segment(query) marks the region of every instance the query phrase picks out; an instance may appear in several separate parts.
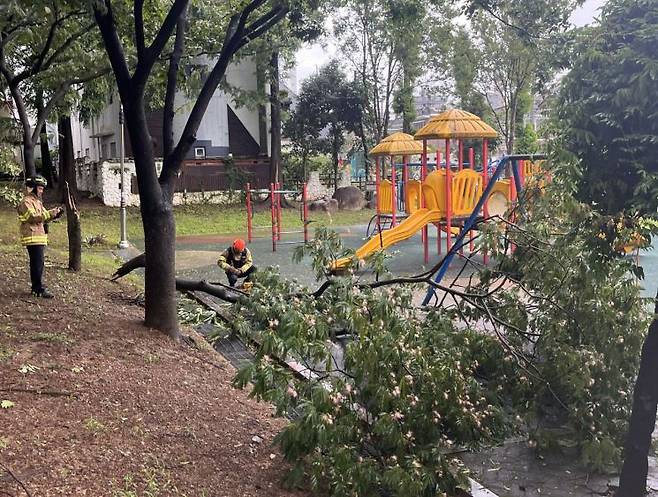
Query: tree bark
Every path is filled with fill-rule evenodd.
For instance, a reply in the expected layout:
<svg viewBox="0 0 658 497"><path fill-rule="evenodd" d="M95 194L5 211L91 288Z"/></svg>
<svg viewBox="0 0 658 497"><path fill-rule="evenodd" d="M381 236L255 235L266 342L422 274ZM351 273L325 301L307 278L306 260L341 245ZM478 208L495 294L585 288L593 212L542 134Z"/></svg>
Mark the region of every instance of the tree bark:
<svg viewBox="0 0 658 497"><path fill-rule="evenodd" d="M48 183L54 187L56 183L56 178L54 172L53 162L51 157L46 130L46 124L44 123L41 128L40 137L40 147L42 162L42 172Z"/></svg>
<svg viewBox="0 0 658 497"><path fill-rule="evenodd" d="M338 189L338 163L339 147L337 133L338 135L339 131L334 123L332 126L332 154L333 168L334 190Z"/></svg>
<svg viewBox="0 0 658 497"><path fill-rule="evenodd" d="M128 134L132 143L140 198L140 208L144 232L146 261L145 270L145 325L160 330L176 340L180 339L177 314L177 305L175 295L175 221L173 211L173 185L170 181L175 181L175 176L170 180L160 184L156 175L154 151L144 109L143 93L137 89L135 97L123 103Z"/></svg>
<svg viewBox="0 0 658 497"><path fill-rule="evenodd" d="M31 141L31 138L26 140L24 134L23 153L24 166L25 174L26 178L33 177L37 175L34 150L34 146Z"/></svg>
<svg viewBox="0 0 658 497"><path fill-rule="evenodd" d="M61 116L58 121L60 171L62 200L66 207L69 260L68 265L69 270L78 271L81 269L81 226L78 212L73 210L66 196L70 194L74 202L77 203L78 192L75 171L71 121L69 116ZM68 192L66 187L68 183Z"/></svg>
<svg viewBox="0 0 658 497"><path fill-rule="evenodd" d="M279 182L280 174L281 150L281 115L279 73L279 54L278 50L273 50L270 61L270 94L271 116L271 139L270 180L273 184Z"/></svg>
<svg viewBox="0 0 658 497"><path fill-rule="evenodd" d="M616 497L644 497L646 490L646 484L648 469L648 457L652 441L652 434L655 428L658 402L658 315L651 324L641 352L640 368L634 389L633 405L624 452L624 459ZM654 312L658 314L658 301Z"/></svg>
<svg viewBox="0 0 658 497"><path fill-rule="evenodd" d="M210 283L205 280L189 280L180 278L176 278L176 289L180 291L200 291L219 298L230 303L238 302L239 296L242 292L230 289L223 285ZM145 267L146 258L144 253L143 253L129 260L116 270L111 279L115 281L128 274L136 269Z"/></svg>
<svg viewBox="0 0 658 497"><path fill-rule="evenodd" d="M267 112L266 107L263 103L259 103L258 108L259 138L259 150L261 155L268 155L268 140L267 117ZM256 79L257 91L259 98L264 98L267 96L266 85L266 65L263 59L263 55L259 53L256 57Z"/></svg>
<svg viewBox="0 0 658 497"><path fill-rule="evenodd" d="M363 107L361 103L359 103L360 109L359 116L359 135L362 144L364 155L365 180L366 190L367 192L367 184L369 179L370 169L370 163L368 154L369 150L365 131L364 120L364 114Z"/></svg>

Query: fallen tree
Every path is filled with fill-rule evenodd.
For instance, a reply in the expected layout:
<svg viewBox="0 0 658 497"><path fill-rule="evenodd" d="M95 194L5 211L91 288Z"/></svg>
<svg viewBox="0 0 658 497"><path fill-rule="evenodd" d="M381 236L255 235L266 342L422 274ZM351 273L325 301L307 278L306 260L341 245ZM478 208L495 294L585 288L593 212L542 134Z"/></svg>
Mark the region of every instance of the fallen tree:
<svg viewBox="0 0 658 497"><path fill-rule="evenodd" d="M186 291L191 292L196 291L203 292L230 303L234 303L238 302L241 296L245 296L246 293L218 282L209 282L205 280L194 280L175 278L176 291ZM126 262L114 272L110 280L116 281L130 273L136 269L145 267L146 258L144 252Z"/></svg>

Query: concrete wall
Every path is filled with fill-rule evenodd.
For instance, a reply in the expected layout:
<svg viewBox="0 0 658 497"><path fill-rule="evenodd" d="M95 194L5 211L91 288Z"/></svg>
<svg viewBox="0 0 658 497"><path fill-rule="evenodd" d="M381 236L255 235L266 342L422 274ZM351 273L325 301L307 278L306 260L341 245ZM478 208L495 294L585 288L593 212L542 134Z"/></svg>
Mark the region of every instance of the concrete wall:
<svg viewBox="0 0 658 497"><path fill-rule="evenodd" d="M99 164L90 162L76 165L77 181L79 190L91 193L100 199L104 205L116 207L120 206L121 197L120 164L116 161L105 161ZM173 205L196 204L202 203L223 204L232 203L242 195L241 191L232 192L224 191L216 192L197 192L189 193L183 192L174 194ZM133 161L124 161L124 175L126 183L125 190L126 206L139 206L139 195L131 193L132 178L135 174L135 166ZM163 163L158 161L156 165L156 170L160 171Z"/></svg>
<svg viewBox="0 0 658 497"><path fill-rule="evenodd" d="M323 198L331 198L334 192L334 188L325 186L320 180L320 171L310 171L307 183L307 196L310 201L317 200ZM349 167L345 167L340 171L340 175L338 183L338 187L351 186L351 173Z"/></svg>

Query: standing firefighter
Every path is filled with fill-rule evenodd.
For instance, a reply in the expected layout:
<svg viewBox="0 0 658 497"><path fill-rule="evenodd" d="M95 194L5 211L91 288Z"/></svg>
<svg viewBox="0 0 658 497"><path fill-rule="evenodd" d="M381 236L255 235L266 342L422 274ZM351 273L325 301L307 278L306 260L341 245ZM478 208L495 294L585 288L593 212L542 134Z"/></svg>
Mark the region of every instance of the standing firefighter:
<svg viewBox="0 0 658 497"><path fill-rule="evenodd" d="M218 260L218 264L226 273L230 286L234 287L239 278L246 278L245 283L251 283L251 275L256 271L250 250L246 246L245 241L241 239L236 239L231 246L222 252Z"/></svg>
<svg viewBox="0 0 658 497"><path fill-rule="evenodd" d="M41 198L47 182L41 175L26 179L27 193L17 207L20 224L20 230L21 244L26 247L29 255L30 273L33 297L52 298L52 294L43 286L42 277L44 266L44 254L47 243L47 229L45 224L50 220L59 218L64 211L62 206L48 210L44 208Z"/></svg>

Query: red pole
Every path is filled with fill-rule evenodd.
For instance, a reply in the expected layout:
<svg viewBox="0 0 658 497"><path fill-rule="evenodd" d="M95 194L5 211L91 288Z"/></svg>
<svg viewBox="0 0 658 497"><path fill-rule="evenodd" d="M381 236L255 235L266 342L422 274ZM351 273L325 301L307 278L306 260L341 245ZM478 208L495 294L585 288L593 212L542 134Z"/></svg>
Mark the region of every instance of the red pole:
<svg viewBox="0 0 658 497"><path fill-rule="evenodd" d="M246 200L247 218L247 222L248 242L251 243L252 241L252 223L251 200L251 194L250 183L247 183L246 188Z"/></svg>
<svg viewBox="0 0 658 497"><path fill-rule="evenodd" d="M378 155L375 159L375 165L376 181L375 185L376 195L376 206L377 224L379 228L380 222L380 183L381 179L380 174L380 163Z"/></svg>
<svg viewBox="0 0 658 497"><path fill-rule="evenodd" d="M449 253L451 246L452 211L452 182L450 162L450 140L446 138L445 143L446 171L445 178L446 200L446 228L447 242L446 240L447 253Z"/></svg>
<svg viewBox="0 0 658 497"><path fill-rule="evenodd" d="M423 151L421 159L421 208L425 208L425 201L424 196L422 190L422 185L423 185L427 175L427 140L423 139ZM424 263L428 264L429 260L428 233L428 228L426 224L422 230L422 234L421 234L424 250Z"/></svg>
<svg viewBox="0 0 658 497"><path fill-rule="evenodd" d="M410 198L409 197L408 186L408 179L409 181L408 172L408 156L404 155L403 158L403 174L402 178L403 184L403 202L405 207L405 211L407 211L407 203L406 199ZM409 214L409 212L406 213Z"/></svg>
<svg viewBox="0 0 658 497"><path fill-rule="evenodd" d="M463 140L459 138L458 143L458 169L460 172L463 168L464 151L463 148ZM464 255L463 254L463 243L459 250L460 254ZM459 228L463 228L463 223L461 223Z"/></svg>
<svg viewBox="0 0 658 497"><path fill-rule="evenodd" d="M515 166L519 166L514 161L510 161L510 166L512 173L510 177L510 202L514 210L517 203L517 197L518 193L516 187L514 172ZM515 216L513 211L510 216L510 221L515 223ZM510 249L512 253L515 251L515 244L510 244Z"/></svg>
<svg viewBox="0 0 658 497"><path fill-rule="evenodd" d="M390 156L391 164L391 178L392 200L392 207L391 205L392 213L392 221L391 225L393 228L396 224L396 210L397 206L396 183L396 171L395 160L394 156Z"/></svg>
<svg viewBox="0 0 658 497"><path fill-rule="evenodd" d="M272 238L272 248L273 252L276 252L276 246L277 230L276 223L277 221L275 209L276 209L275 188L274 183L271 183L270 186L271 208L271 216Z"/></svg>
<svg viewBox="0 0 658 497"><path fill-rule="evenodd" d="M470 147L468 151L469 161L469 166L472 171L475 171L475 166L474 151L473 147ZM472 253L474 249L473 235L473 231L472 229L469 233L469 251Z"/></svg>
<svg viewBox="0 0 658 497"><path fill-rule="evenodd" d="M458 160L459 162L458 169L460 172L463 168L463 140L459 138L458 143Z"/></svg>
<svg viewBox="0 0 658 497"><path fill-rule="evenodd" d="M276 186L277 192L276 196L277 200L277 240L281 240L282 217L281 214L281 195L278 191L280 190L280 183L276 183L275 188Z"/></svg>
<svg viewBox="0 0 658 497"><path fill-rule="evenodd" d="M304 238L305 243L308 242L308 216L307 193L307 184L303 182L302 191L302 210Z"/></svg>
<svg viewBox="0 0 658 497"><path fill-rule="evenodd" d="M483 139L482 149L483 177L483 192L486 188L488 183L488 139ZM487 218L488 216L488 198L485 198L483 209L484 211L484 217ZM483 261L485 265L488 263L488 255L485 249L483 256Z"/></svg>
<svg viewBox="0 0 658 497"><path fill-rule="evenodd" d="M438 254L440 255L442 252L442 231L440 226L440 222L436 224L437 230L437 244ZM441 152L440 152L437 147L436 157L437 161L437 170L440 170L441 156Z"/></svg>

